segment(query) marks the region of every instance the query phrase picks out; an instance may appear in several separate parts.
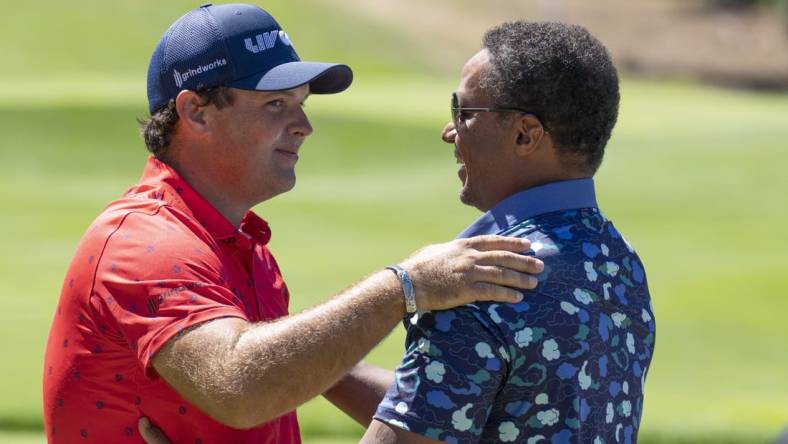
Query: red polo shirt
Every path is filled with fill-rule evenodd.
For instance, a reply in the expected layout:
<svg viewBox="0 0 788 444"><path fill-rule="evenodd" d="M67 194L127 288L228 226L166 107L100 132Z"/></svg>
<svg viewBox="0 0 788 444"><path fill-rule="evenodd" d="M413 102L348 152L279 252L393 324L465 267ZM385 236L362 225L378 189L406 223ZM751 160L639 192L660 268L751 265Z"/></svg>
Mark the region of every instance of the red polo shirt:
<svg viewBox="0 0 788 444"><path fill-rule="evenodd" d="M175 443L300 443L295 411L251 430L235 430L217 422L186 401L156 374L151 358L172 337L187 327L221 317L239 317L254 323L287 315L289 296L278 267L266 245L272 235L266 222L250 211L246 214L238 230L172 169L151 156L146 166L141 181L119 200L110 204L92 224L80 243L66 275L49 336L44 369L44 416L49 443L86 442L142 442L136 427L139 416L146 415Z"/></svg>

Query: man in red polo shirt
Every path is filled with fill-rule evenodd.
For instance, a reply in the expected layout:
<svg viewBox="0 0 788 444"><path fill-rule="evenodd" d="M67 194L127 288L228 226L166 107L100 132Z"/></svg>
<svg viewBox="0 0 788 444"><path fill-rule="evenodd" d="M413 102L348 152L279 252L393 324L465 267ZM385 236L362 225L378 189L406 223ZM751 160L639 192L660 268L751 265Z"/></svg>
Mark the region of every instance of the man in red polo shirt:
<svg viewBox="0 0 788 444"><path fill-rule="evenodd" d="M135 425L141 416L153 417L162 431L177 443L299 443L300 439L294 408L322 392L353 417L370 419L382 394L375 391L392 374L358 362L409 312L455 307L475 300L518 301L521 295L510 287L533 288L542 263L518 253L530 248L527 241L490 236L427 247L396 266L373 274L327 302L297 315L288 315L289 295L274 257L266 247L272 230L249 208L293 188L299 148L312 129L302 107L309 93L337 93L349 87L353 73L344 65L300 61L288 37L271 16L256 6L236 4L216 6L206 5L188 13L169 27L152 55L148 78L149 120L142 125L146 144L152 153L139 183L103 211L86 232L69 267L50 333L44 368L44 418L49 442L142 442Z"/></svg>

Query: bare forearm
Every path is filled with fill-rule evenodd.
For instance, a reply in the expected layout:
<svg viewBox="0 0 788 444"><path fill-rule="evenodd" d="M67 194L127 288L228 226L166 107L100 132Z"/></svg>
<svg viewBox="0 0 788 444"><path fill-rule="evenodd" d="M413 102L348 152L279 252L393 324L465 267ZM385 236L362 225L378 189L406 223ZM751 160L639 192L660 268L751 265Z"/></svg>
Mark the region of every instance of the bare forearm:
<svg viewBox="0 0 788 444"><path fill-rule="evenodd" d="M246 324L239 319L218 320L187 334L161 352L154 361L156 368L179 393L217 419L237 428L249 428L292 410L301 404L327 390L344 375L400 321L404 313L403 295L399 282L393 272L381 271L329 301L311 309L270 323Z"/></svg>
<svg viewBox="0 0 788 444"><path fill-rule="evenodd" d="M394 372L362 362L357 365L335 385L323 394L329 401L366 428L370 423L378 405L383 398L388 388L394 380Z"/></svg>
<svg viewBox="0 0 788 444"><path fill-rule="evenodd" d="M392 272L384 271L372 276L366 281L324 304L274 323L253 328L240 337L236 348L239 364L246 367L244 375L247 380L249 409L260 412L260 421L288 411L325 391L334 384L368 353L403 317L404 307L400 284Z"/></svg>

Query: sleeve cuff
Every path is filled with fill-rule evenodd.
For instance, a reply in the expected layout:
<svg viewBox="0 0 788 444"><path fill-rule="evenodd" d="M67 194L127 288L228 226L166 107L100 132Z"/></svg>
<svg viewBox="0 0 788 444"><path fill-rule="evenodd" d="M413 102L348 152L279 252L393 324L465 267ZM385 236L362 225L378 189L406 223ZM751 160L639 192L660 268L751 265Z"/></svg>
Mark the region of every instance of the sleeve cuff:
<svg viewBox="0 0 788 444"><path fill-rule="evenodd" d="M138 352L138 358L146 375L150 375L153 370L151 363L153 358L164 345L172 338L185 329L189 328L196 325L220 318L229 317L241 318L248 322L248 319L243 312L234 307L226 306L215 307L192 313L181 319L174 320L156 332Z"/></svg>

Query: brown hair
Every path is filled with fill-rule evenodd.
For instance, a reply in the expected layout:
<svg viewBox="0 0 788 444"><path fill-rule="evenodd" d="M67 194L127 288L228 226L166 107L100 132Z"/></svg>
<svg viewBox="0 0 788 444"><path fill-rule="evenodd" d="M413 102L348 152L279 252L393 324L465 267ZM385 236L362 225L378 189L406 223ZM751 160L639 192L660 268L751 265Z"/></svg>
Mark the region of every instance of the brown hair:
<svg viewBox="0 0 788 444"><path fill-rule="evenodd" d="M161 161L166 162L167 149L169 145L177 123L179 119L175 106L175 100L171 99L165 106L156 111L147 119L138 119L141 134L149 151ZM212 105L219 109L233 104L234 97L230 88L222 86L218 86L196 91L202 100L201 106Z"/></svg>

